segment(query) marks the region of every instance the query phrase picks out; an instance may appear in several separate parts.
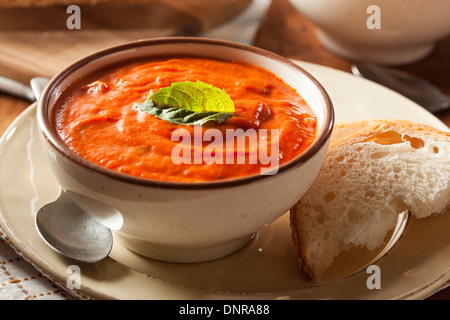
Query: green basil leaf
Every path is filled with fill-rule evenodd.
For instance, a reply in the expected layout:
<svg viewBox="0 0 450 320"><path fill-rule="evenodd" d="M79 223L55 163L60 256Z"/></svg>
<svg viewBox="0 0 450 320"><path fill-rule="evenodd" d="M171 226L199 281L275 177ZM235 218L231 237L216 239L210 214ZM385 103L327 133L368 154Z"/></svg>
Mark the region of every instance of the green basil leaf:
<svg viewBox="0 0 450 320"><path fill-rule="evenodd" d="M147 112L163 120L178 124L187 125L203 124L209 121L215 121L220 123L231 117L235 111L234 104L231 98L225 91L213 86L197 80L197 82L190 81L174 83L169 87L162 88L151 96L147 101L139 105L140 110Z"/></svg>
<svg viewBox="0 0 450 320"><path fill-rule="evenodd" d="M233 115L233 113L224 112L204 111L197 112L185 109L177 108L174 107L162 108L156 106L151 99L150 99L139 105L139 109L155 116L162 120L168 121L168 122L181 125L202 125L210 121L216 121L217 123L221 123L225 121Z"/></svg>

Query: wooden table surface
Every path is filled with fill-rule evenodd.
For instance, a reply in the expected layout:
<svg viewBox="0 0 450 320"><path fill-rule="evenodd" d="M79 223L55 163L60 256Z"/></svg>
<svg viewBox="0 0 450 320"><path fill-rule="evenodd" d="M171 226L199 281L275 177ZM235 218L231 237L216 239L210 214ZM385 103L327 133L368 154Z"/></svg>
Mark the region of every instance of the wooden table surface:
<svg viewBox="0 0 450 320"><path fill-rule="evenodd" d="M350 72L351 61L338 57L322 48L315 36L313 24L306 19L290 5L289 0L273 0L255 37L254 45L274 52L286 57L319 64ZM437 86L444 92L450 95L450 37L439 43L435 51L427 58L412 65L399 68L425 78ZM29 106L28 102L0 93L0 135L16 117ZM450 287L427 298L433 300L450 300ZM436 114L444 123L450 126L450 110Z"/></svg>

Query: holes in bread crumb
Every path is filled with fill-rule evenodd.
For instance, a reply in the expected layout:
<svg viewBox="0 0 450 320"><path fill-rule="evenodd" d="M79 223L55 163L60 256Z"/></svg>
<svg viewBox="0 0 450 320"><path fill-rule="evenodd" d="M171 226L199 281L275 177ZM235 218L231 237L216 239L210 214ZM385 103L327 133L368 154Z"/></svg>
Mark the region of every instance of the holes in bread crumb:
<svg viewBox="0 0 450 320"><path fill-rule="evenodd" d="M323 224L325 220L325 214L324 212L320 212L316 217L316 222L320 224Z"/></svg>
<svg viewBox="0 0 450 320"><path fill-rule="evenodd" d="M348 221L353 224L359 223L362 220L363 216L360 212L350 209L347 215L347 217Z"/></svg>
<svg viewBox="0 0 450 320"><path fill-rule="evenodd" d="M366 142L374 142L378 144L384 145L388 145L400 143L404 142L401 135L397 132L393 131L387 131L376 135L375 135L367 139Z"/></svg>
<svg viewBox="0 0 450 320"><path fill-rule="evenodd" d="M334 192L327 192L329 193L325 194L324 199L325 202L327 203L332 202L335 198L336 196Z"/></svg>
<svg viewBox="0 0 450 320"><path fill-rule="evenodd" d="M323 224L325 220L325 211L322 205L320 204L316 204L318 205L313 206L313 210L317 212L319 214L316 217L316 222L320 224Z"/></svg>
<svg viewBox="0 0 450 320"><path fill-rule="evenodd" d="M365 197L373 197L375 196L375 192L372 190L368 190L367 192L366 190Z"/></svg>
<svg viewBox="0 0 450 320"><path fill-rule="evenodd" d="M419 149L424 147L425 144L423 140L419 138L411 137L407 135L406 134L403 138L410 142L411 146L415 149Z"/></svg>
<svg viewBox="0 0 450 320"><path fill-rule="evenodd" d="M414 137L407 135L403 135L395 131L387 131L376 135L375 135L367 139L366 138L366 142L374 142L381 145L389 145L402 143L408 141L413 149L419 149L424 147L425 143L422 139Z"/></svg>
<svg viewBox="0 0 450 320"><path fill-rule="evenodd" d="M380 159L385 157L389 155L389 152L375 152L370 155L370 158L375 159Z"/></svg>

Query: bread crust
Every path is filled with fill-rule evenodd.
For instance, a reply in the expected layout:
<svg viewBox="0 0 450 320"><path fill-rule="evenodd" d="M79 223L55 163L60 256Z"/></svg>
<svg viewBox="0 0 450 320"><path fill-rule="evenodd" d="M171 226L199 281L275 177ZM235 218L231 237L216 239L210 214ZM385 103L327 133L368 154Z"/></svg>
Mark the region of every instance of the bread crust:
<svg viewBox="0 0 450 320"><path fill-rule="evenodd" d="M294 246L296 250L297 254L297 259L298 265L307 280L310 281L314 279L314 275L313 271L309 265L306 256L306 249L300 235L300 231L301 229L299 223L301 222L297 219L295 219L296 210L300 210L298 209L298 202L294 207L290 209L290 218L291 234Z"/></svg>

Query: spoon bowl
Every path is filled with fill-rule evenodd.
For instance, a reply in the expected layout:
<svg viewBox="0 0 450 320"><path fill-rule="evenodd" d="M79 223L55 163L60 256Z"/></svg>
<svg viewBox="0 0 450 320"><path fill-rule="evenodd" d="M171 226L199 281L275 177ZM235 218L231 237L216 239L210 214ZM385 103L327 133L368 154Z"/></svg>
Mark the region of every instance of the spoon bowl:
<svg viewBox="0 0 450 320"><path fill-rule="evenodd" d="M37 213L35 217L35 221L36 227L40 235L49 246L57 252L66 257L77 260L81 262L92 263L102 260L109 254L112 248L113 240L111 230L98 222L78 206L65 194L62 190L57 200L42 207Z"/></svg>

